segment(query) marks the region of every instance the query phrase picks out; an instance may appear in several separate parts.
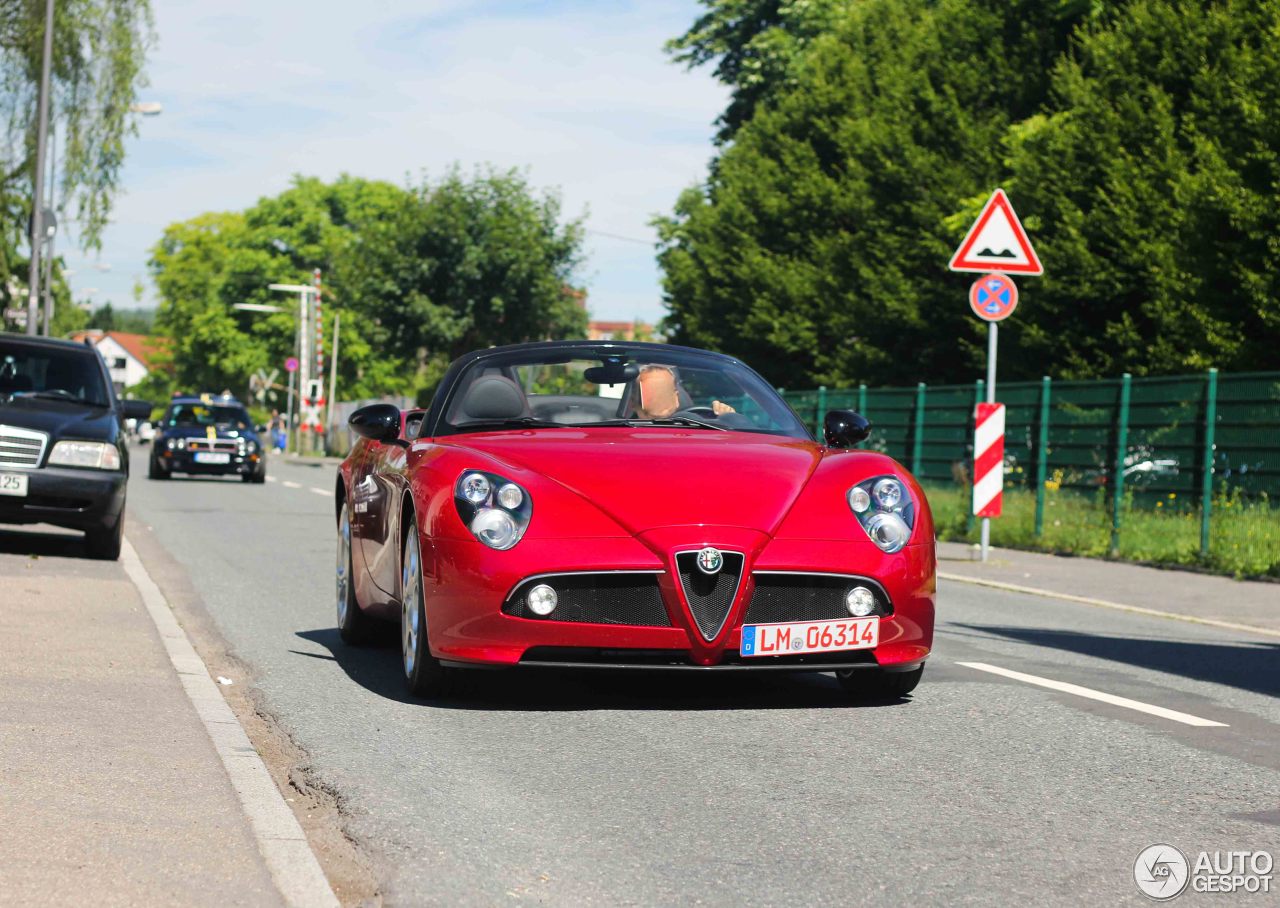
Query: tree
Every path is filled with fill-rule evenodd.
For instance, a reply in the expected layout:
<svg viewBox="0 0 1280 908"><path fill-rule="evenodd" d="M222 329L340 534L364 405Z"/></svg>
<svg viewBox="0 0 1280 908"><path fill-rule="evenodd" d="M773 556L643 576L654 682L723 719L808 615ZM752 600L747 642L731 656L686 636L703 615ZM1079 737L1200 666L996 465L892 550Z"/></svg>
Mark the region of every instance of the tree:
<svg viewBox="0 0 1280 908"><path fill-rule="evenodd" d="M1132 4L1126 16L1082 34L1077 52L1061 60L1053 73L1051 111L1012 128L1007 149L1011 192L1037 216L1030 226L1047 270L1014 320L1016 361L1026 374L1049 362L1065 377L1180 372L1215 367L1249 371L1275 368L1280 328L1280 212L1276 205L1280 174L1280 66L1273 39L1280 31L1280 4L1272 0L1232 0L1202 4L1145 0Z"/></svg>
<svg viewBox="0 0 1280 908"><path fill-rule="evenodd" d="M465 349L563 334L582 335L586 315L566 291L580 256L581 226L559 224L559 205L554 195L537 196L517 174L479 174L469 181L455 171L438 183L412 189L345 176L331 184L296 176L290 189L241 213L209 213L168 227L152 253L151 270L161 298L157 328L173 338L173 371L178 387L244 389L253 371L281 364L295 350L295 299L267 290L267 284L310 282L313 267L324 271L325 340L331 336L333 311L342 309L339 387L344 400L429 391L449 360ZM281 305L286 311L269 315L233 309L241 302Z"/></svg>
<svg viewBox="0 0 1280 908"><path fill-rule="evenodd" d="M562 225L559 198L553 193L536 194L519 172L478 171L467 179L456 168L437 183L425 182L386 220L368 225L347 250L342 276L359 318L375 327L374 344L423 371L420 387L430 388L451 359L474 348L555 337L584 337L587 317L571 287L581 258L582 228L579 219Z"/></svg>
<svg viewBox="0 0 1280 908"><path fill-rule="evenodd" d="M763 101L790 84L790 69L793 62L813 39L830 30L856 0L700 0L707 10L685 34L668 42L666 48L675 60L692 68L715 62L713 75L732 90L730 105L717 121L720 126L717 141L727 143Z"/></svg>
<svg viewBox="0 0 1280 908"><path fill-rule="evenodd" d="M673 217L658 220L668 317L663 325L673 341L722 349L749 359L777 384L890 383L969 378L983 353L982 329L963 302L967 283L946 272L945 265L959 239L952 221L976 198L980 201L1002 179L1005 137L1011 124L1035 113L1047 95L1051 65L1065 51L1081 15L1037 0L941 0L861 0L833 32L818 36L791 68L794 85L781 87L741 128L717 160L708 184L682 193Z"/></svg>

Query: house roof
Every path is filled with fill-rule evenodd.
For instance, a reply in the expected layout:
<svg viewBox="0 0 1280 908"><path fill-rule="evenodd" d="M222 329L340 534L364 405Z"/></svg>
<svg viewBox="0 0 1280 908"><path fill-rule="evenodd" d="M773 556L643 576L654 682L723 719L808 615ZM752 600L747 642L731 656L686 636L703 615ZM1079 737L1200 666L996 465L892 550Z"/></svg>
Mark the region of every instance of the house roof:
<svg viewBox="0 0 1280 908"><path fill-rule="evenodd" d="M168 338L139 334L111 331L91 331L74 332L71 339L80 341L87 337L91 339L95 345L100 344L106 338L112 339L131 356L149 370L153 368L152 357L169 343Z"/></svg>

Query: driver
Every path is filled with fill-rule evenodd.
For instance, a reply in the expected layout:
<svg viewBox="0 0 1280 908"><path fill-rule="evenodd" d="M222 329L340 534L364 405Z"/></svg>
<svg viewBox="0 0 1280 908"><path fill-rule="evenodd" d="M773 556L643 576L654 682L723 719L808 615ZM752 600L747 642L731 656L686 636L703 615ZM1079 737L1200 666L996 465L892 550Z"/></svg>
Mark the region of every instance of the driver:
<svg viewBox="0 0 1280 908"><path fill-rule="evenodd" d="M682 409L679 396L678 383L673 367L650 364L642 367L637 378L640 400L636 407L636 417L643 419L662 419L670 417ZM718 400L712 400L711 408L716 416L737 412L733 407Z"/></svg>

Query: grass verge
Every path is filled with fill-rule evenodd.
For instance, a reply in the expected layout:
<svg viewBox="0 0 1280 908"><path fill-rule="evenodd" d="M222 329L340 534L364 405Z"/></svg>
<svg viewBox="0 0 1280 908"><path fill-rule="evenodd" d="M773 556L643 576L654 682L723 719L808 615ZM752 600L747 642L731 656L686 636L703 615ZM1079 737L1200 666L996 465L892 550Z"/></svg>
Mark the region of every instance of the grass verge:
<svg viewBox="0 0 1280 908"><path fill-rule="evenodd" d="M1135 507L1130 500L1122 507L1118 557L1123 560L1198 568L1239 578L1280 577L1280 513L1265 499L1246 503L1237 496L1222 496L1213 502L1209 553L1203 557L1200 551L1200 508L1182 507L1175 497L1152 506ZM1110 557L1111 516L1105 500L1067 491L1046 491L1043 534L1035 536L1035 493L1030 490L1004 490L1002 517L992 520L991 541L994 546L1102 558ZM979 522L968 530L969 488L958 486L931 486L925 490L934 515L937 535L940 540L978 542Z"/></svg>

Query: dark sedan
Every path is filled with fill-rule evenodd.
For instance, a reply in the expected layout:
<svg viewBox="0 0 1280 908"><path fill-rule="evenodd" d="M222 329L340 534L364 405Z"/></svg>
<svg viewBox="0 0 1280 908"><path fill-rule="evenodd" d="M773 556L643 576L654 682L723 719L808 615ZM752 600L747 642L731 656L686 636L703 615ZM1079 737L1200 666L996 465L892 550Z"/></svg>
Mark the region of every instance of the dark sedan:
<svg viewBox="0 0 1280 908"><path fill-rule="evenodd" d="M152 405L141 401L120 401L116 397L105 365L94 347L66 341L0 333L0 523L45 523L84 531L89 552L96 557L116 560L122 546L128 458L124 420L148 418Z"/></svg>

